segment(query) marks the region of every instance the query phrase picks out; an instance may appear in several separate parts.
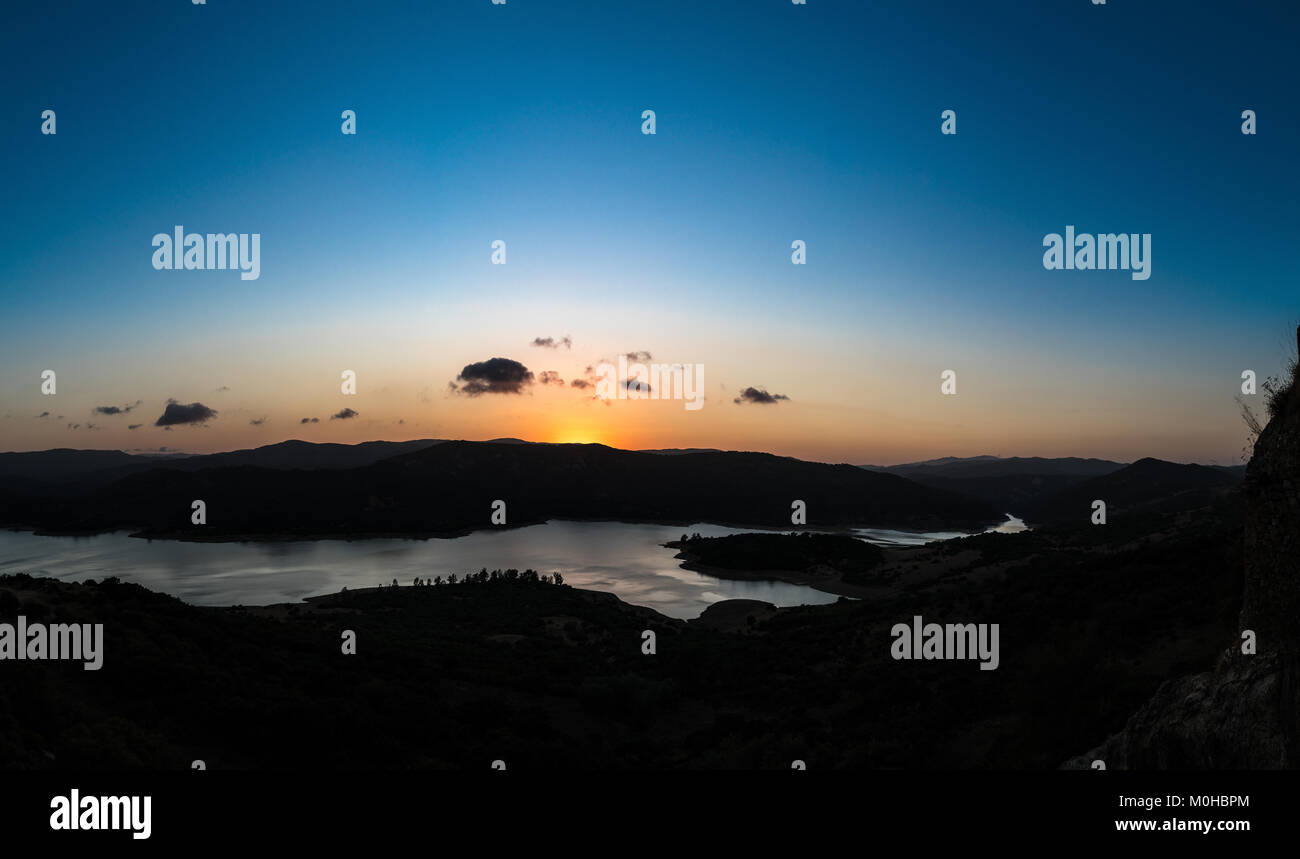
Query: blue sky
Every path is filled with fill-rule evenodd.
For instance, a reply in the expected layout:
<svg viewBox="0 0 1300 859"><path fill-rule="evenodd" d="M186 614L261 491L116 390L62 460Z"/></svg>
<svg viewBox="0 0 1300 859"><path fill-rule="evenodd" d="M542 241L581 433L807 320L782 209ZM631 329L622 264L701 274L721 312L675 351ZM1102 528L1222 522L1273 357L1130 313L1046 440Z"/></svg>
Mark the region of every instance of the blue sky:
<svg viewBox="0 0 1300 859"><path fill-rule="evenodd" d="M249 399L236 408L274 410L283 389L307 402L311 365L365 364L395 387L442 386L462 365L502 353L532 366L523 333L572 334L593 361L609 350L652 348L675 360L710 360L718 385L783 387L792 403L763 411L769 434L743 434L721 417L657 431L683 443L752 446L816 458L874 461L930 455L1033 452L1229 460L1237 451L1234 382L1243 367L1276 373L1299 313L1293 257L1299 216L1293 3L1054 2L540 2L154 2L25 7L5 24L0 133L6 204L0 208L0 356L15 376L0 383L0 447L126 446L136 438L122 428L39 443L30 375L55 362L87 380L69 411L100 397L198 400L228 361ZM198 231L262 233L262 278L245 282L229 272L154 272L149 239L177 223ZM1070 224L1082 232L1152 233L1152 278L1134 282L1126 273L1044 271L1041 238ZM456 434L525 435L529 427L487 431L503 414L477 403L437 400L423 424ZM1139 409L1149 407L1130 437L1110 417L1071 437L1035 409ZM959 417L928 400L938 368L955 366L977 381ZM1018 450L988 450L1008 429L991 415L1011 412L1029 429ZM915 450L900 441L911 418L947 426ZM249 438L213 432L188 439L196 447L223 447ZM418 407L373 402L369 411L392 423ZM494 238L509 241L509 266L486 264ZM790 265L790 241L808 242L808 266ZM40 135L40 112L57 110L58 135ZM341 110L357 111L358 135L340 135ZM939 134L941 110L957 111L957 135ZM640 134L642 109L657 111L657 135ZM1257 111L1259 134L1239 133L1245 108ZM876 412L904 423L875 439ZM848 428L832 443L816 441L834 419Z"/></svg>

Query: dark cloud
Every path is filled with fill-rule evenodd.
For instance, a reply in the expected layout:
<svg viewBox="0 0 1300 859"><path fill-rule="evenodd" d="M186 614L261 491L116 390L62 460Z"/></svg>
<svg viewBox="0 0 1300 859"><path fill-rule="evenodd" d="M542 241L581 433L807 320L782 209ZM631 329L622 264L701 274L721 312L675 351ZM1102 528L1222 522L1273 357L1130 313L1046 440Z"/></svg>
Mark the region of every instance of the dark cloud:
<svg viewBox="0 0 1300 859"><path fill-rule="evenodd" d="M330 420L342 420L354 418L360 414L358 412L350 408L345 408L330 416Z"/></svg>
<svg viewBox="0 0 1300 859"><path fill-rule="evenodd" d="M563 386L564 382L557 371L542 371L538 379L539 383L543 385L553 384Z"/></svg>
<svg viewBox="0 0 1300 859"><path fill-rule="evenodd" d="M155 421L155 426L166 427L177 425L192 424L200 425L216 417L217 412L203 404L198 402L187 404L182 404L173 399L169 399L163 414Z"/></svg>
<svg viewBox="0 0 1300 859"><path fill-rule="evenodd" d="M569 383L572 388L585 389L593 386L593 383L583 379L574 379Z"/></svg>
<svg viewBox="0 0 1300 859"><path fill-rule="evenodd" d="M531 385L534 380L533 373L522 364L511 359L495 357L485 361L466 365L456 379L462 383L458 388L455 382L449 383L451 391L471 396L486 394L520 394L526 386Z"/></svg>
<svg viewBox="0 0 1300 859"><path fill-rule="evenodd" d="M128 425L128 430L135 430L141 427L143 425L141 424L130 424L132 425Z"/></svg>
<svg viewBox="0 0 1300 859"><path fill-rule="evenodd" d="M652 388L648 382L641 380L626 379L621 382L622 387L630 391L638 391L642 392L647 396L652 394Z"/></svg>
<svg viewBox="0 0 1300 859"><path fill-rule="evenodd" d="M68 429L77 429L81 427L80 423L68 423L67 426Z"/></svg>
<svg viewBox="0 0 1300 859"><path fill-rule="evenodd" d="M142 401L137 400L135 403L121 407L115 406L103 406L95 407L92 411L93 413L107 416L111 416L129 413L135 408L141 405Z"/></svg>
<svg viewBox="0 0 1300 859"><path fill-rule="evenodd" d="M540 337L534 338L531 345L543 348L558 349L561 345L566 349L571 349L572 343L571 337L567 335L558 339L551 337Z"/></svg>
<svg viewBox="0 0 1300 859"><path fill-rule="evenodd" d="M260 418L250 419L249 423L253 426L260 426L265 424L267 419L265 416Z"/></svg>
<svg viewBox="0 0 1300 859"><path fill-rule="evenodd" d="M311 417L313 418L308 418L304 417L306 418L301 419L300 424L319 423L319 418Z"/></svg>
<svg viewBox="0 0 1300 859"><path fill-rule="evenodd" d="M625 356L629 362L648 362L652 360L652 355L647 351L634 351L625 353L624 358Z"/></svg>
<svg viewBox="0 0 1300 859"><path fill-rule="evenodd" d="M37 416L39 418L45 418L51 415L50 411L46 411Z"/></svg>
<svg viewBox="0 0 1300 859"><path fill-rule="evenodd" d="M751 403L756 404L774 404L780 401L789 400L788 396L781 394L770 394L764 389L752 387L746 387L741 392L739 396L732 401L737 404Z"/></svg>

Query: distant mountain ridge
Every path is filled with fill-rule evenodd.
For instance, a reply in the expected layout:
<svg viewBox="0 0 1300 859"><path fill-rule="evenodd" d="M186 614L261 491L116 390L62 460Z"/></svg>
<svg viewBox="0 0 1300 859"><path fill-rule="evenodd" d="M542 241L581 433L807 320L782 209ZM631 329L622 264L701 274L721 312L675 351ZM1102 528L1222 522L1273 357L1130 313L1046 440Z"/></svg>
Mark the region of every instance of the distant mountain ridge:
<svg viewBox="0 0 1300 859"><path fill-rule="evenodd" d="M371 441L356 444L318 443L294 439L253 448L210 454L181 454L166 456L131 454L121 451L58 449L46 451L0 453L0 478L39 483L73 483L81 486L102 485L132 474L162 467L190 471L201 469L250 465L274 469L343 469L364 466L388 457L418 450L441 443L442 439L423 439L399 442Z"/></svg>
<svg viewBox="0 0 1300 859"><path fill-rule="evenodd" d="M891 466L860 466L868 469L900 474L904 476L921 475L950 478L969 478L1028 474L1041 475L1076 475L1095 476L1121 469L1125 463L1093 458L1064 457L1060 458L1026 457L1001 457L984 455L964 458L950 457Z"/></svg>
<svg viewBox="0 0 1300 859"><path fill-rule="evenodd" d="M1172 463L1152 458L1145 458L1114 472L1086 480L1043 498L1026 509L1026 518L1034 522L1056 524L1087 524L1090 520L1093 502L1100 499L1106 503L1108 521L1120 516L1138 513L1167 513L1210 505L1241 485L1241 478L1229 470L1210 466Z"/></svg>
<svg viewBox="0 0 1300 859"><path fill-rule="evenodd" d="M861 466L874 471L896 474L930 487L977 497L1016 515L1064 516L1072 501L1050 504L1051 498L1064 497L1072 488L1091 480L1119 473L1135 465L1094 458L999 457L985 455L965 458L950 457L892 466ZM1239 481L1244 477L1244 466L1184 466L1174 463L1164 463L1179 468L1203 469L1231 478L1228 482ZM1158 479L1156 472L1145 467L1136 472L1137 479ZM1207 481L1212 484L1217 481L1207 476ZM1182 500L1188 502L1195 500L1188 496Z"/></svg>
<svg viewBox="0 0 1300 859"><path fill-rule="evenodd" d="M793 502L805 502L810 528L863 525L917 529L978 528L1001 519L1000 511L979 500L926 487L898 476L759 453L685 453L670 456L621 450L594 444L527 444L445 441L380 459L362 467L289 470L242 464L195 468L192 459L129 474L110 483L43 498L19 491L0 495L0 521L62 531L90 531L139 527L145 534L199 539L239 535L293 536L436 535L489 527L493 502L506 501L510 526L561 518L688 523L697 521L789 527ZM207 503L208 525L190 524L192 499Z"/></svg>

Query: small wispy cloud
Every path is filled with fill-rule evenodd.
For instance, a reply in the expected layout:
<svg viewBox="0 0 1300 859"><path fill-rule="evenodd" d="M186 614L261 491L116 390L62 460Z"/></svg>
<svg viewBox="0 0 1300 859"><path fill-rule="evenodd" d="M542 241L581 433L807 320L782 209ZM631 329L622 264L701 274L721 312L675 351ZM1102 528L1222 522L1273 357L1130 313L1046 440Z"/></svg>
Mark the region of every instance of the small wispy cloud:
<svg viewBox="0 0 1300 859"><path fill-rule="evenodd" d="M737 404L774 404L780 401L788 401L789 397L782 394L772 394L763 388L747 387L732 401Z"/></svg>

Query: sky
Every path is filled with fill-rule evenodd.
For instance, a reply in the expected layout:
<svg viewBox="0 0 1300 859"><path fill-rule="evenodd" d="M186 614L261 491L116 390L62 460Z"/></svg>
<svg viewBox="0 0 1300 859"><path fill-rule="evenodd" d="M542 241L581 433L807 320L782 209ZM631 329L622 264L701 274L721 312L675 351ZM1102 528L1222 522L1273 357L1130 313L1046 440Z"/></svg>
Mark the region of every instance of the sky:
<svg viewBox="0 0 1300 859"><path fill-rule="evenodd" d="M78 448L211 452L285 441L511 437L635 448L705 447L768 451L812 460L884 464L945 456L1075 456L1238 464L1247 435L1236 401L1244 370L1278 375L1295 347L1297 206L1296 4L1279 2L886 2L484 0L336 2L128 1L32 4L7 11L0 39L0 450ZM701 408L677 399L604 399L573 383L628 352L703 369ZM1121 270L1047 270L1045 236L1075 232L1151 235L1149 278ZM260 271L155 269L154 235L184 232L258 234ZM1242 134L1242 111L1256 112L1256 134ZM956 134L941 134L943 111L955 111ZM42 393L42 371L56 371L55 393ZM342 372L355 372L356 394L342 393ZM493 264L493 242L506 242L506 264ZM943 371L955 372L956 394L942 393ZM55 134L42 134L44 110L55 111ZM355 111L355 134L342 134L344 110ZM643 110L655 111L655 134L643 134ZM792 242L804 241L805 264L792 263Z"/></svg>

